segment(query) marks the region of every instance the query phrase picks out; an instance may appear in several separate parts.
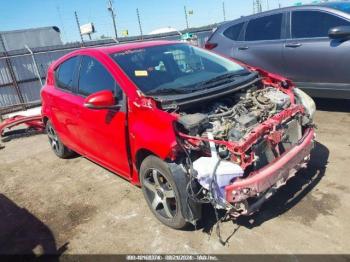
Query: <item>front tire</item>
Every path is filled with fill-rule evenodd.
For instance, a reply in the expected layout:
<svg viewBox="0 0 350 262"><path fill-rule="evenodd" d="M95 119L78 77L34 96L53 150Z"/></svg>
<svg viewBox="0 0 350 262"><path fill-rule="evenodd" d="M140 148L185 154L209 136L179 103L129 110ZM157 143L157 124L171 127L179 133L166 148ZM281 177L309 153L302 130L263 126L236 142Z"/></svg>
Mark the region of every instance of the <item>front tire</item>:
<svg viewBox="0 0 350 262"><path fill-rule="evenodd" d="M152 212L159 221L168 226L175 229L183 229L188 225L182 213L181 198L180 194L171 172L167 163L154 156L148 156L142 163L140 169L140 179L144 196L148 205Z"/></svg>
<svg viewBox="0 0 350 262"><path fill-rule="evenodd" d="M50 120L48 120L46 124L46 132L48 136L50 147L51 145L51 148L58 157L64 159L69 158L75 155L75 152L71 150L62 143L57 134Z"/></svg>

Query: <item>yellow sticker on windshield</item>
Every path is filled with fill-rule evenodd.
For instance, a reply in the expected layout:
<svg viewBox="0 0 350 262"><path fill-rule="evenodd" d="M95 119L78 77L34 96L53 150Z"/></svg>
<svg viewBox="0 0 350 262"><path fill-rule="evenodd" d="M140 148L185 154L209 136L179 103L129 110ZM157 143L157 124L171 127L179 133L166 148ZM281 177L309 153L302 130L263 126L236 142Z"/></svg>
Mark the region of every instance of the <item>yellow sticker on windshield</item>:
<svg viewBox="0 0 350 262"><path fill-rule="evenodd" d="M144 77L148 76L148 71L146 70L135 70L134 73L135 71L135 76L140 77Z"/></svg>

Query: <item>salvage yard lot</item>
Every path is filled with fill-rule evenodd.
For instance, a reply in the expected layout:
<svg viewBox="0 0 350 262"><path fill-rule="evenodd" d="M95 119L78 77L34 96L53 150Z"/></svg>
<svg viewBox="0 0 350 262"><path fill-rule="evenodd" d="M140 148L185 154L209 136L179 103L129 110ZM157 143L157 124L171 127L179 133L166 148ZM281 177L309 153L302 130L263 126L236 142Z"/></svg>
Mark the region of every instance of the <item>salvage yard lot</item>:
<svg viewBox="0 0 350 262"><path fill-rule="evenodd" d="M37 253L49 252L80 253L254 253L350 253L350 174L350 101L318 100L319 109L315 118L317 126L317 142L308 168L300 172L268 202L263 207L260 213L248 219L239 219L238 224L223 222L221 231L224 239L232 235L226 246L220 244L213 228L214 214L210 208L205 208L206 217L201 228L184 231L177 231L164 226L153 217L143 198L142 191L125 180L84 158L80 157L67 160L58 159L50 149L45 135L36 135L28 137L15 137L5 144L6 148L0 151L0 252L29 252L33 250Z"/></svg>

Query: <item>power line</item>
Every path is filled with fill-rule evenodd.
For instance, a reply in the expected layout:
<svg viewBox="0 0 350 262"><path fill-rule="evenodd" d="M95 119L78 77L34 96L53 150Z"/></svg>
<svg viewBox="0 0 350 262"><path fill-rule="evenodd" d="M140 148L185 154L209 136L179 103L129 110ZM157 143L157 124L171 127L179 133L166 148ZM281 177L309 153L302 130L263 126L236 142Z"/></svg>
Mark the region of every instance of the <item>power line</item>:
<svg viewBox="0 0 350 262"><path fill-rule="evenodd" d="M60 7L58 6L56 6L56 8L58 15L61 25L62 29L62 32L65 38L66 38L66 33L64 25L62 18L61 12L60 11Z"/></svg>

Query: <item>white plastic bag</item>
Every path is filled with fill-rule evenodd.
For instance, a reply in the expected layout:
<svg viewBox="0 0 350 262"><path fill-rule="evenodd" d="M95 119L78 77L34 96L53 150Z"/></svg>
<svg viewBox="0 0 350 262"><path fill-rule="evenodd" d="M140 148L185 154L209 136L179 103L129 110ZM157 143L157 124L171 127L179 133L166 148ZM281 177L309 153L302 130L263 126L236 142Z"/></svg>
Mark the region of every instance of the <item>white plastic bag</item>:
<svg viewBox="0 0 350 262"><path fill-rule="evenodd" d="M225 186L229 185L232 180L243 175L244 171L239 165L229 161L222 160L218 157L216 148L214 142L210 142L211 157L202 157L198 159L193 162L193 168L198 173L196 177L198 181L204 188L208 190L210 189L210 185L214 178L214 174L216 177L216 186L213 188L217 188L220 192L216 192L219 196L225 199ZM208 138L212 140L213 138L212 134L208 132Z"/></svg>

